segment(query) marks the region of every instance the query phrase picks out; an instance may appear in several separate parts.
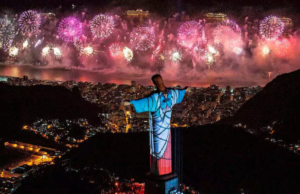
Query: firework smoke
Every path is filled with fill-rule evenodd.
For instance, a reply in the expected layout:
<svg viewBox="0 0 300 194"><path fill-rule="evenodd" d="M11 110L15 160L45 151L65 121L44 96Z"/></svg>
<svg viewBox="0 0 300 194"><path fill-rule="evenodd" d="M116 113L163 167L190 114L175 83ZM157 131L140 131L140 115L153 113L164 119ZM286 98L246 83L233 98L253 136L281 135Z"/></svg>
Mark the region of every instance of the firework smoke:
<svg viewBox="0 0 300 194"><path fill-rule="evenodd" d="M300 68L299 62L300 58L300 30L294 29L288 31L281 14L271 14L260 16L254 14L249 16L244 13L244 18L228 18L218 21L206 21L203 13L191 16L184 13L180 14L175 14L173 18L164 18L154 13L143 19L138 17L132 18L121 15L126 12L119 7L106 13L90 12L85 9L72 14L60 13L43 13L39 10L35 11L31 10L22 13L17 18L16 14L0 15L0 47L8 61L12 58L17 59L19 65L33 65L43 60L45 66L52 67L72 68L116 75L121 74L126 75L130 78L134 75L136 79L146 79L154 73L158 72L165 76L167 80L181 80L194 86L199 82L235 82L255 84L267 83L271 75L273 76ZM55 16L61 14L64 18ZM177 20L181 14L181 21Z"/></svg>

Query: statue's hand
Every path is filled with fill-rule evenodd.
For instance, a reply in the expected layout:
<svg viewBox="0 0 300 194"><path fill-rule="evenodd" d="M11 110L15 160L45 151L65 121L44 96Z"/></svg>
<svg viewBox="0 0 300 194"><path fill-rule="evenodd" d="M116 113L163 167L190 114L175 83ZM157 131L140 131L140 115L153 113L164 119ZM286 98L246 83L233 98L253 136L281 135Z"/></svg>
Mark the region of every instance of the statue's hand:
<svg viewBox="0 0 300 194"><path fill-rule="evenodd" d="M189 87L185 87L185 89L186 93L190 91L192 89Z"/></svg>
<svg viewBox="0 0 300 194"><path fill-rule="evenodd" d="M121 110L125 111L127 106L130 106L130 102L126 100L122 102L121 102L120 106L120 110Z"/></svg>

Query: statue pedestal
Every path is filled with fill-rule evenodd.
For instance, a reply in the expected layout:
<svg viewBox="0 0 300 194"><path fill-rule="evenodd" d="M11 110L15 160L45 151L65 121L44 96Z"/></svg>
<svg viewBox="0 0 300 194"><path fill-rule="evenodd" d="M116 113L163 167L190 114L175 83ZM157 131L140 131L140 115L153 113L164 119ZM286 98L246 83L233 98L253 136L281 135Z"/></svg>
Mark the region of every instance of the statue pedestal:
<svg viewBox="0 0 300 194"><path fill-rule="evenodd" d="M179 187L178 178L176 174L171 174L160 176L150 175L152 174L148 173L147 176L145 184L145 194L171 194L176 192L177 191Z"/></svg>

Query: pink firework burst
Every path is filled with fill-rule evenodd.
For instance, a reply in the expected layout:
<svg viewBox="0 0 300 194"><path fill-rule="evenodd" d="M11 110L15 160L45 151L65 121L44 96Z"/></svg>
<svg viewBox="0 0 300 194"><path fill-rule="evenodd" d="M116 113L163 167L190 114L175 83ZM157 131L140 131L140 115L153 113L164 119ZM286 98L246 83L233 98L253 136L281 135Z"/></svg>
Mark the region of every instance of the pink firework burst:
<svg viewBox="0 0 300 194"><path fill-rule="evenodd" d="M38 29L41 23L40 13L39 15L38 12L33 10L29 10L24 12L20 15L18 22L20 30L24 32L33 33Z"/></svg>
<svg viewBox="0 0 300 194"><path fill-rule="evenodd" d="M191 49L195 42L201 40L203 36L204 30L202 25L195 21L188 21L190 22L186 22L181 25L178 31L178 43L183 46Z"/></svg>
<svg viewBox="0 0 300 194"><path fill-rule="evenodd" d="M91 23L91 31L94 37L99 38L106 38L110 36L112 34L115 27L115 24L112 16L105 15L103 14L99 14L94 17Z"/></svg>
<svg viewBox="0 0 300 194"><path fill-rule="evenodd" d="M156 61L154 62L158 64L162 64L166 61L167 57L167 52L163 50L162 51L162 46L160 45L159 44L153 52L151 57L152 58L150 59Z"/></svg>
<svg viewBox="0 0 300 194"><path fill-rule="evenodd" d="M239 26L234 22L230 20L226 20L222 22L218 24L218 25L215 29L213 35L214 33L214 42L217 44L227 44L225 43L234 44L240 42L241 36L241 30Z"/></svg>
<svg viewBox="0 0 300 194"><path fill-rule="evenodd" d="M87 37L83 36L79 37L81 38L75 38L74 43L74 45L78 51L79 51L81 56L90 57L94 55L96 50L95 51L95 47L92 44L87 42Z"/></svg>
<svg viewBox="0 0 300 194"><path fill-rule="evenodd" d="M237 34L241 35L241 29L238 25L238 24L231 20L227 19L228 20L225 20L218 24L220 25L217 26L221 27L219 26L225 26L229 27Z"/></svg>
<svg viewBox="0 0 300 194"><path fill-rule="evenodd" d="M153 52L151 58L151 60L155 59L155 58L159 53L161 50L161 45L158 45L154 51Z"/></svg>
<svg viewBox="0 0 300 194"><path fill-rule="evenodd" d="M75 46L77 50L81 50L84 46L86 46L87 41L87 37L86 37L83 35L79 37L75 37L74 40L74 46Z"/></svg>
<svg viewBox="0 0 300 194"><path fill-rule="evenodd" d="M82 26L81 22L77 19L73 17L66 17L68 18L64 18L59 24L58 30L59 36L62 39L66 42L74 42L75 38L77 38L81 36L82 32Z"/></svg>
<svg viewBox="0 0 300 194"><path fill-rule="evenodd" d="M199 60L200 59L204 59L206 55L207 51L207 45L206 41L199 41L195 43L192 49L192 52L193 56Z"/></svg>
<svg viewBox="0 0 300 194"><path fill-rule="evenodd" d="M113 57L120 56L122 54L121 45L118 43L114 43L110 45L109 48L110 55Z"/></svg>
<svg viewBox="0 0 300 194"><path fill-rule="evenodd" d="M137 28L134 28L130 35L130 42L134 49L136 50L145 51L153 47L154 46L155 38L155 34L153 30L151 28L147 27L141 27Z"/></svg>
<svg viewBox="0 0 300 194"><path fill-rule="evenodd" d="M288 53L288 50L290 46L290 42L286 39L281 39L283 40L276 40L275 44L275 48L274 51L277 56L281 58L285 57Z"/></svg>
<svg viewBox="0 0 300 194"><path fill-rule="evenodd" d="M266 39L275 39L282 35L284 28L284 24L280 18L275 16L269 16L260 22L259 31L262 37Z"/></svg>

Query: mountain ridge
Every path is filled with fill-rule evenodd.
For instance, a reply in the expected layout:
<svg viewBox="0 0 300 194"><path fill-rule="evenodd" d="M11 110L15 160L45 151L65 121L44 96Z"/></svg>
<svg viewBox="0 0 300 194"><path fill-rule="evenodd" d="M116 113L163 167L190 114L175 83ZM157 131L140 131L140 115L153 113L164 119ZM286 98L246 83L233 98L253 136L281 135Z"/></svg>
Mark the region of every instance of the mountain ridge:
<svg viewBox="0 0 300 194"><path fill-rule="evenodd" d="M293 122L293 126L299 126L300 116L300 69L290 73L286 73L278 76L273 80L266 85L263 90L258 93L252 98L245 103L236 113L233 117L224 118L216 124L227 124L232 125L240 123L250 128L259 128L271 125L275 122L284 123Z"/></svg>

